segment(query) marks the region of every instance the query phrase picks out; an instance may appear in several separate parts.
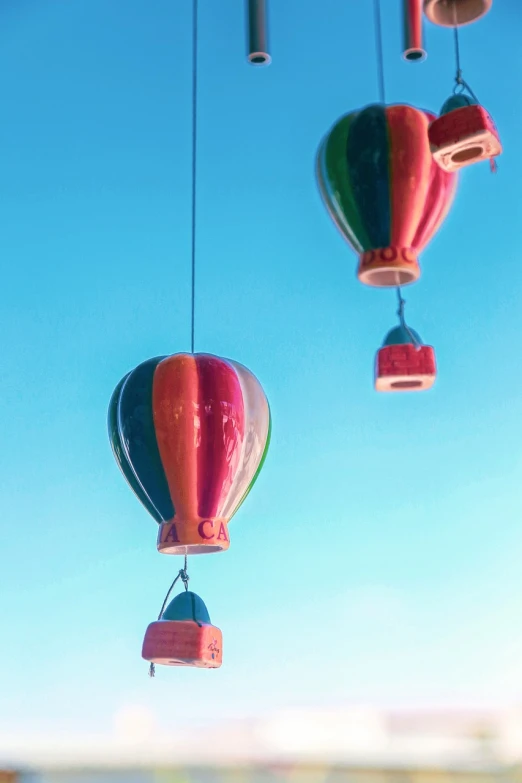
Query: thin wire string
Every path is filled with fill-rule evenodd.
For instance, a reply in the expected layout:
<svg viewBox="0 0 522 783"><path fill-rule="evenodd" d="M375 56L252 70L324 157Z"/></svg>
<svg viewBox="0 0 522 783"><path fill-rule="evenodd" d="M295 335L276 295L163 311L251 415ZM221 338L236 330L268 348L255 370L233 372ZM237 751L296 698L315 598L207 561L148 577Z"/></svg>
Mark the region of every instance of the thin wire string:
<svg viewBox="0 0 522 783"><path fill-rule="evenodd" d="M380 0L374 0L374 15L375 37L375 42L377 62L377 67L378 89L380 103L384 104L386 103L385 96L386 95L385 86L384 60L383 53L382 25L381 18L381 7Z"/></svg>
<svg viewBox="0 0 522 783"><path fill-rule="evenodd" d="M386 104L385 74L384 61L382 27L381 10L381 4L380 0L374 0L375 43L377 63L377 72L379 99L380 103L384 105ZM416 346L418 342L407 325L404 318L404 309L405 301L402 297L400 285L396 288L399 304L399 309L398 313L400 321L410 336Z"/></svg>
<svg viewBox="0 0 522 783"><path fill-rule="evenodd" d="M185 555L184 562L184 566L179 572L169 588L162 605L160 612L158 616L158 621L161 620L167 604L173 589L179 579L181 579L184 585L186 591L188 591L188 586L189 578L187 570L187 555Z"/></svg>
<svg viewBox="0 0 522 783"><path fill-rule="evenodd" d="M453 17L454 33L455 55L456 64L457 82L461 74L460 57L460 50L458 28L458 18L457 5L456 0L454 0L453 5Z"/></svg>
<svg viewBox="0 0 522 783"><path fill-rule="evenodd" d="M463 94L466 90L476 103L481 105L475 93L468 83L464 79L462 73L460 47L458 24L457 4L457 0L453 0L453 15L454 37L455 60L456 68L455 85L453 90L454 94ZM498 166L494 158L490 157L490 168L493 173L497 173Z"/></svg>
<svg viewBox="0 0 522 783"><path fill-rule="evenodd" d="M455 84L454 93L458 93L466 90L477 103L479 102L475 94L467 82L463 79L461 63L460 42L459 36L458 19L457 4L456 0L453 0L453 15L454 37L455 60L456 68Z"/></svg>
<svg viewBox="0 0 522 783"><path fill-rule="evenodd" d="M401 289L398 285L397 289L398 303L398 309L397 313L401 326L405 329L411 340L413 344L416 348L420 348L422 344L419 341L413 332L406 323L404 313L404 308L406 303L402 296Z"/></svg>
<svg viewBox="0 0 522 783"><path fill-rule="evenodd" d="M193 20L192 53L192 201L191 208L192 212L191 229L191 353L195 353L195 296L196 274L196 242L197 168L197 95L198 33L198 0L193 0Z"/></svg>
<svg viewBox="0 0 522 783"><path fill-rule="evenodd" d="M165 597L160 611L158 617L159 622L162 618L172 591L180 578L184 585L186 591L188 591L188 583L190 578L187 571L187 556L185 553L184 562L184 566L180 570L170 586ZM155 664L151 662L149 668L149 677L155 677Z"/></svg>

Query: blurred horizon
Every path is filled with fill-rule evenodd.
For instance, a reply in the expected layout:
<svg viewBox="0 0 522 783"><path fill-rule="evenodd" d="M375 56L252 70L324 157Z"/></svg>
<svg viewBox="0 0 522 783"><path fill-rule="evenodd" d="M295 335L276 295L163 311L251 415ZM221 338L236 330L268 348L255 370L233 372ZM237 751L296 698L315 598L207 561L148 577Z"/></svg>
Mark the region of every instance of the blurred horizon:
<svg viewBox="0 0 522 783"><path fill-rule="evenodd" d="M216 723L211 720L199 725L179 728L174 735L158 723L151 712L137 705L116 717L112 736L92 735L76 736L28 735L16 738L0 737L0 765L16 768L66 769L79 770L87 768L118 769L159 765L192 768L254 768L268 764L285 767L302 768L325 765L329 767L391 769L395 768L486 771L498 767L515 767L522 764L522 704L508 708L425 708L381 709L359 706L344 709L298 710L287 709L249 719Z"/></svg>

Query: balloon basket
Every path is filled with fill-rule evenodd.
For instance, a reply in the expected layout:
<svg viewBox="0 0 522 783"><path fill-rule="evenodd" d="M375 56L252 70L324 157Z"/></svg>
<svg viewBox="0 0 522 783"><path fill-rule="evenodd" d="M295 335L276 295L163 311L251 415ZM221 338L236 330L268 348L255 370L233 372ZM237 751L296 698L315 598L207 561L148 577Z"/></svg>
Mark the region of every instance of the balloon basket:
<svg viewBox="0 0 522 783"><path fill-rule="evenodd" d="M426 345L416 346L411 343L402 344L386 345L379 350L376 357L375 372L375 389L380 392L417 391L427 390L434 384L436 377L436 366L434 348Z"/></svg>
<svg viewBox="0 0 522 783"><path fill-rule="evenodd" d="M428 129L428 135L431 151L434 159L441 168L447 172L453 172L471 164L489 159L501 154L502 147L494 121L483 107L478 105L469 105L454 110L442 115L431 123Z"/></svg>
<svg viewBox="0 0 522 783"><path fill-rule="evenodd" d="M222 663L222 631L210 624L200 624L190 620L182 621L166 620L162 619L152 623L148 627L145 634L142 651L142 657L151 663L172 666L189 666L201 668L219 668Z"/></svg>
<svg viewBox="0 0 522 783"><path fill-rule="evenodd" d="M448 2L448 0L424 0L424 12L427 18L433 23L439 26L446 27L455 27L455 17L457 28L479 20L492 8L492 0L453 0L453 2Z"/></svg>
<svg viewBox="0 0 522 783"><path fill-rule="evenodd" d="M402 286L410 284L418 280L420 276L420 269L416 252L410 248L386 247L388 248L374 249L364 252L359 258L359 265L357 275L360 282L369 286L385 288Z"/></svg>
<svg viewBox="0 0 522 783"><path fill-rule="evenodd" d="M174 520L160 524L157 540L157 548L160 553L175 555L191 555L215 553L227 550L230 545L227 523L224 519L211 518L209 519L192 521L188 523Z"/></svg>

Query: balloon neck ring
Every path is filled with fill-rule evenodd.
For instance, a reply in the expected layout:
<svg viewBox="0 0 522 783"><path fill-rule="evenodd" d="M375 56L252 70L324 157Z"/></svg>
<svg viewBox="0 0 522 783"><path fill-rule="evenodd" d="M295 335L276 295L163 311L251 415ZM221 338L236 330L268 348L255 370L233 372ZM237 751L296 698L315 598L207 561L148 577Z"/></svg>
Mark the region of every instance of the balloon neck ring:
<svg viewBox="0 0 522 783"><path fill-rule="evenodd" d="M390 246L388 247L369 250L360 255L357 275L359 280L364 284L375 287L398 287L410 284L418 280L420 276L420 269L416 250L412 248L405 248Z"/></svg>
<svg viewBox="0 0 522 783"><path fill-rule="evenodd" d="M184 555L206 554L219 552L227 550L230 545L228 530L228 520L224 518L211 517L207 518L200 518L186 521L175 518L166 522L161 523L158 534L157 545L158 551L165 554Z"/></svg>

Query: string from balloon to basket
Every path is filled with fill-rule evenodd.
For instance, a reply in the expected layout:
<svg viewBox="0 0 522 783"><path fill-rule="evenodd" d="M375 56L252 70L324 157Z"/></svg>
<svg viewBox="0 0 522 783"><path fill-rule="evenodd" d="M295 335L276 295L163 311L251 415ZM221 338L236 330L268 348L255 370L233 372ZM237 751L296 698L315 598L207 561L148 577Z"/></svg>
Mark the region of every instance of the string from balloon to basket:
<svg viewBox="0 0 522 783"><path fill-rule="evenodd" d="M375 44L377 64L377 75L379 100L383 107L386 105L385 74L383 50L382 24L381 17L381 5L380 0L374 0L374 14ZM414 346L420 349L420 344L411 331L405 322L404 313L405 300L402 297L400 285L397 285L396 289L399 303L398 315L401 324L410 337Z"/></svg>
<svg viewBox="0 0 522 783"><path fill-rule="evenodd" d="M158 620L159 622L162 618L173 590L179 580L183 581L184 588L188 593L188 585L190 577L189 577L187 569L187 556L185 553L184 560L184 566L180 570L168 589L158 616ZM151 661L149 669L149 677L155 677L155 665ZM193 619L198 625L202 625L197 620L195 614L195 609L193 603Z"/></svg>
<svg viewBox="0 0 522 783"><path fill-rule="evenodd" d="M197 116L198 62L198 0L193 0L192 49L192 174L191 211L191 354L195 353L195 298L196 276L196 244L197 180Z"/></svg>
<svg viewBox="0 0 522 783"><path fill-rule="evenodd" d="M398 309L397 313L401 327L405 330L409 337L416 350L419 350L422 346L422 344L413 331L410 329L405 320L404 312L404 308L406 303L402 296L400 287L397 287L398 303Z"/></svg>
<svg viewBox="0 0 522 783"><path fill-rule="evenodd" d="M192 145L191 168L191 327L190 334L191 353L195 354L195 304L196 270L197 186L197 111L198 67L198 0L193 0L192 27ZM186 591L188 591L189 576L187 569L188 558L186 553L184 559L184 567L180 570L170 586L164 600L157 620L161 620L171 594L179 579L183 582ZM155 664L151 663L149 669L149 677L155 677ZM195 613L193 605L193 618L196 623Z"/></svg>
<svg viewBox="0 0 522 783"><path fill-rule="evenodd" d="M460 47L458 21L458 15L457 0L453 0L453 20L454 36L455 58L456 71L455 80L455 85L452 92L456 95L463 94L467 92L472 99L479 105L481 105L475 93L468 83L464 80L461 66ZM493 156L490 160L490 168L492 173L496 173L499 168Z"/></svg>

